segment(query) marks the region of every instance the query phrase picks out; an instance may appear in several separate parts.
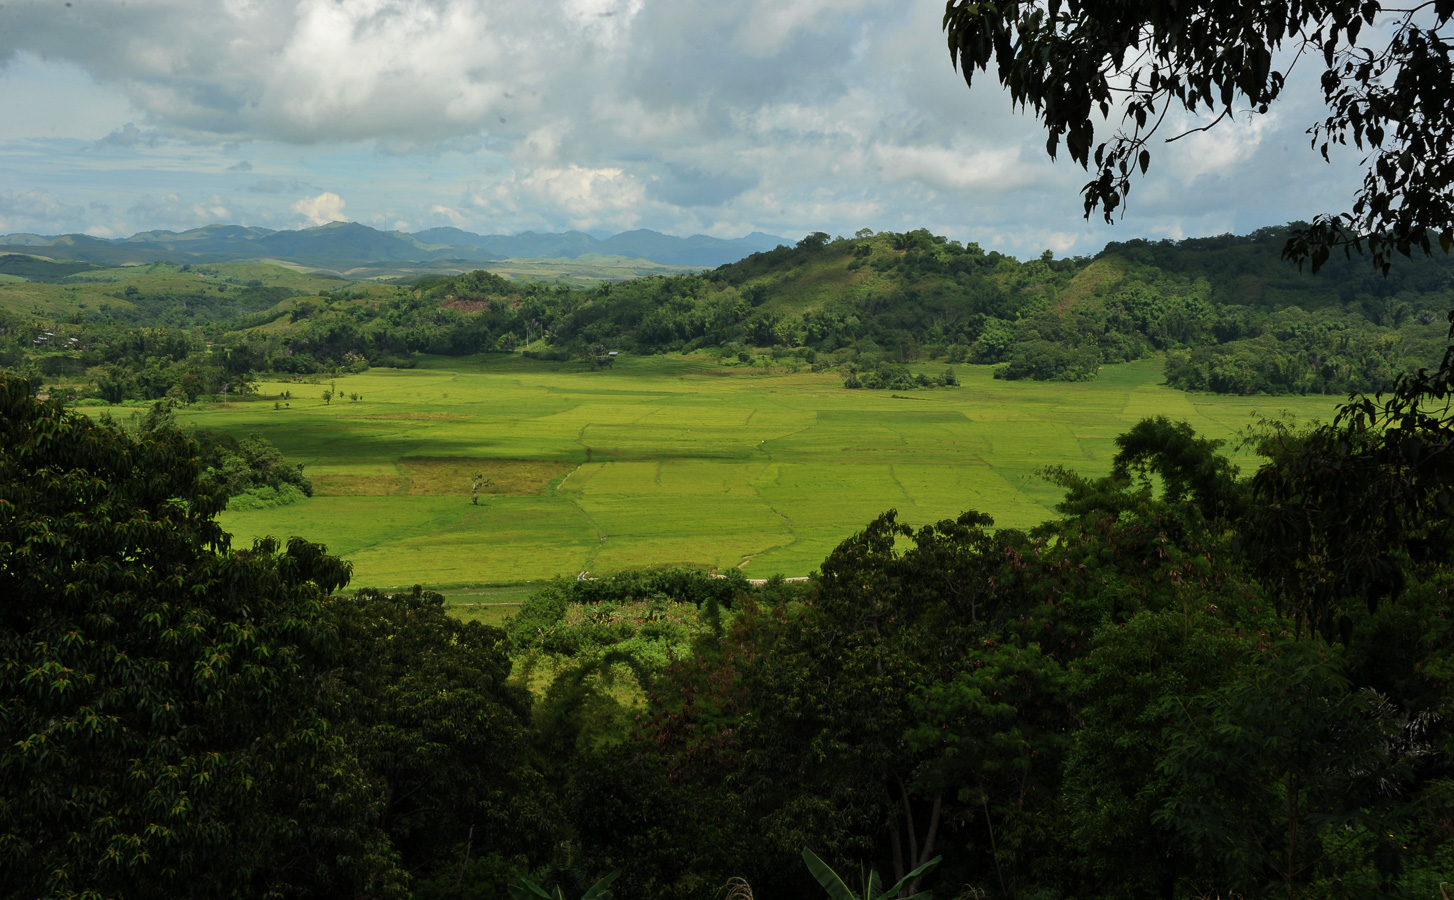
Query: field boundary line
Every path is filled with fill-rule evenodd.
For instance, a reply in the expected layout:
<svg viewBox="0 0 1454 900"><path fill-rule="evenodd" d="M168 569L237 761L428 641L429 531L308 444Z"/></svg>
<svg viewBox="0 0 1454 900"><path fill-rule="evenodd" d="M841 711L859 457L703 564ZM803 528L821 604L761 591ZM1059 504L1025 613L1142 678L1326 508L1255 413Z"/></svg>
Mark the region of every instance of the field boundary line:
<svg viewBox="0 0 1454 900"><path fill-rule="evenodd" d="M894 463L889 463L888 468L891 479L899 489L906 501L912 506L917 507L918 505L914 497L910 495L905 486L897 474Z"/></svg>
<svg viewBox="0 0 1454 900"><path fill-rule="evenodd" d="M740 570L748 564L756 557L770 551L783 549L791 546L799 541L791 519L779 510L762 494L757 485L757 480L746 481L748 486L767 509L783 521L786 526L788 540L783 543L774 544L747 555L743 559L735 568ZM763 474L778 468L779 464L770 460L772 454L768 451L763 451L768 453L769 462Z"/></svg>
<svg viewBox="0 0 1454 900"><path fill-rule="evenodd" d="M557 491L557 495L565 502L572 506L594 531L598 540L587 555L586 567L588 571L600 553L602 545L606 542L609 536L585 509L571 497Z"/></svg>

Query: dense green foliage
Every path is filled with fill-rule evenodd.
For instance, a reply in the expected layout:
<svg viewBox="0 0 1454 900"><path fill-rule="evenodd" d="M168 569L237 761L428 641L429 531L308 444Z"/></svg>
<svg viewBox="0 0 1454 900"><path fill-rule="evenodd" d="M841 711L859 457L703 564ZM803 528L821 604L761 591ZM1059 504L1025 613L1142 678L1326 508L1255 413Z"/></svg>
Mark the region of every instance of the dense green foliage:
<svg viewBox="0 0 1454 900"><path fill-rule="evenodd" d="M0 867L5 897L300 896L408 896L411 877L425 885L438 871L458 872L456 846L475 833L494 853L512 856L530 848L552 817L531 801L534 771L520 751L530 705L522 690L507 687L503 632L449 618L438 595L361 593L355 600L331 595L349 580L348 565L301 539L233 551L212 518L225 502L223 487L203 474L194 443L173 428L133 435L33 401L28 383L0 377L0 694Z"/></svg>
<svg viewBox="0 0 1454 900"><path fill-rule="evenodd" d="M224 433L195 429L189 434L198 446L198 453L206 474L224 487L229 498L228 507L234 509L258 509L287 505L313 495L312 481L303 473L301 464L289 464L280 451L263 437L253 434L240 441Z"/></svg>
<svg viewBox="0 0 1454 900"><path fill-rule="evenodd" d="M654 669L665 665L672 656L686 656L697 634L709 630L720 633L736 597L749 588L746 580L735 570L720 578L700 570L675 568L659 570L629 570L598 579L559 579L529 596L511 622L510 635L515 652L538 650L579 659L598 658L607 653L625 654L639 665Z"/></svg>
<svg viewBox="0 0 1454 900"><path fill-rule="evenodd" d="M303 541L233 553L213 519L226 498L217 486L202 479L190 444L176 431L161 431L141 440L32 401L26 382L0 378L0 598L0 677L4 683L0 818L0 860L9 896L152 895L190 891L213 895L274 883L298 833L293 823L299 801L296 766L330 765L335 751L315 710L323 665L335 641L321 614L328 594L348 580L347 566Z"/></svg>

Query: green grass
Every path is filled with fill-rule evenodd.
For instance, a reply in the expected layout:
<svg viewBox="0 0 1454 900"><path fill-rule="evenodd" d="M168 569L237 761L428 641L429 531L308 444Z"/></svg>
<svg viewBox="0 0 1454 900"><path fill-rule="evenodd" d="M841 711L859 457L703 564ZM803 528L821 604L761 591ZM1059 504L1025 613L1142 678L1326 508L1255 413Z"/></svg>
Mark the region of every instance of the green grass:
<svg viewBox="0 0 1454 900"><path fill-rule="evenodd" d="M527 582L518 584L456 587L442 589L449 613L466 621L477 621L487 625L506 626L507 620L519 610L521 603L540 587L538 583Z"/></svg>
<svg viewBox="0 0 1454 900"><path fill-rule="evenodd" d="M447 607L450 614L464 621L475 621L485 625L492 625L498 627L505 627L509 619L519 610L519 604L462 603L452 604Z"/></svg>
<svg viewBox="0 0 1454 900"><path fill-rule="evenodd" d="M1054 463L1096 476L1109 469L1114 437L1143 417L1160 414L1189 421L1205 436L1229 438L1256 414L1327 418L1335 398L1234 398L1180 393L1161 385L1159 360L1107 367L1088 385L994 381L988 367L958 367L962 388L919 391L902 400L887 392L847 391L836 374L764 374L761 369L718 367L706 356L623 358L614 371L586 372L578 365L493 356L473 359L427 359L417 370L377 370L336 380L346 398L323 404L324 385L261 384L264 400L183 411L183 421L242 435L259 432L305 466L319 491L312 500L279 509L224 513L222 522L240 544L265 534L306 536L353 562L355 585L434 587L465 603L469 586L519 583L587 570L599 575L633 566L682 564L741 569L750 577L807 574L841 541L891 506L910 524L930 523L971 508L992 514L1001 526L1028 527L1048 518L1060 493L1036 473ZM492 480L477 506L470 504L470 475L478 470ZM291 390L287 408L275 409L273 395Z"/></svg>

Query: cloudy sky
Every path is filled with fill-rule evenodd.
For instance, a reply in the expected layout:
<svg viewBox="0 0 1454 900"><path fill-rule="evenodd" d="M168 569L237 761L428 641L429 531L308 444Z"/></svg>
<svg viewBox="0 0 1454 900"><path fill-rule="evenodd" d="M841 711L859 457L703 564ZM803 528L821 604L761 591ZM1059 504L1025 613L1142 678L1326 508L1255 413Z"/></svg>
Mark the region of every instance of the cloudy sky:
<svg viewBox="0 0 1454 900"><path fill-rule="evenodd" d="M1273 113L1162 147L1118 225L1083 219L1078 193L1085 174L1066 160L1050 164L1038 126L986 79L970 92L952 67L941 32L941 0L172 0L0 0L0 232L85 233L106 237L221 222L289 229L343 219L408 232L445 224L487 234L578 229L602 236L635 228L736 238L754 230L795 238L814 230L847 235L861 228L898 231L921 228L1019 255L1094 253L1109 240L1239 232L1347 207L1357 180L1355 156L1324 165L1302 132L1321 116L1312 69L1295 75L1293 92Z"/></svg>

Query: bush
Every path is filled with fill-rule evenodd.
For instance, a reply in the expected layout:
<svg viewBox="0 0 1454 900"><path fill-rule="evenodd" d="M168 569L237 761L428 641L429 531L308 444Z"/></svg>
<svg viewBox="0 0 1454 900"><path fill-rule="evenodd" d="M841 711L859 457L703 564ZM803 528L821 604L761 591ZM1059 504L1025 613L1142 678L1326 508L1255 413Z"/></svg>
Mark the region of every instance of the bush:
<svg viewBox="0 0 1454 900"><path fill-rule="evenodd" d="M291 484L284 483L277 486L265 485L249 488L229 498L228 509L240 511L270 509L290 505L305 499L304 493L297 487Z"/></svg>
<svg viewBox="0 0 1454 900"><path fill-rule="evenodd" d="M593 580L557 579L528 598L509 626L510 643L516 652L529 648L564 656L594 656L613 648L652 666L664 664L670 655L687 655L693 637L704 630L721 631L724 610L732 609L739 594L751 590L745 578L736 569L720 577L695 569L670 568L655 570L630 570Z"/></svg>

